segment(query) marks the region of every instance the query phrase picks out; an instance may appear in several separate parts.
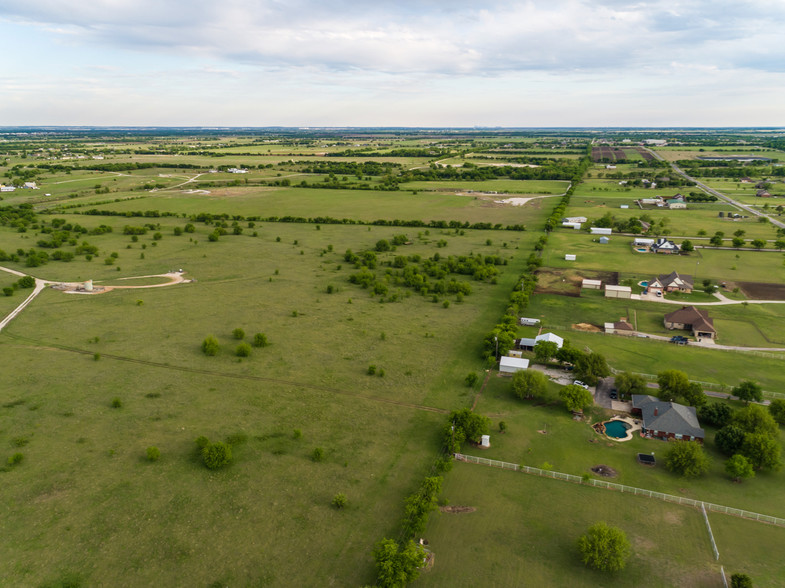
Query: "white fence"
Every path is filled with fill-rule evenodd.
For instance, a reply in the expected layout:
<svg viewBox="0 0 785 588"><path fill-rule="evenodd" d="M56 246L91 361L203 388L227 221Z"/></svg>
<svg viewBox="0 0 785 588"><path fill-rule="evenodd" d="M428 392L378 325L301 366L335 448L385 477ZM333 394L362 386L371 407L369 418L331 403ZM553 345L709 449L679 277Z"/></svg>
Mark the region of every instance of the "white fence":
<svg viewBox="0 0 785 588"><path fill-rule="evenodd" d="M479 457L457 453L453 455L456 460L520 472L545 477L632 494L697 508L704 508L709 511L732 515L743 518L785 527L785 519L744 510L710 503L697 500L609 482L588 477L584 478L574 475Z"/></svg>
<svg viewBox="0 0 785 588"><path fill-rule="evenodd" d="M701 509L704 519L709 535L715 557L715 561L719 559L719 554L718 550L708 517L704 503L701 504Z"/></svg>

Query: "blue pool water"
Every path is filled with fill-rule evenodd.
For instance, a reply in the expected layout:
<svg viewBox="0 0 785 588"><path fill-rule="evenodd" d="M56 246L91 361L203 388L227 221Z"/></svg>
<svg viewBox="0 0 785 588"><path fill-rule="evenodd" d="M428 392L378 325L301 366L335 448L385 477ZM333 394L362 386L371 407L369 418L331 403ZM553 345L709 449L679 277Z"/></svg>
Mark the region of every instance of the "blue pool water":
<svg viewBox="0 0 785 588"><path fill-rule="evenodd" d="M627 436L627 432L632 426L622 421L616 420L608 421L604 423L605 427L605 431L608 436L616 438L623 438Z"/></svg>
<svg viewBox="0 0 785 588"><path fill-rule="evenodd" d="M638 283L640 284L639 285L645 288L646 287L648 286L648 281L642 281Z"/></svg>

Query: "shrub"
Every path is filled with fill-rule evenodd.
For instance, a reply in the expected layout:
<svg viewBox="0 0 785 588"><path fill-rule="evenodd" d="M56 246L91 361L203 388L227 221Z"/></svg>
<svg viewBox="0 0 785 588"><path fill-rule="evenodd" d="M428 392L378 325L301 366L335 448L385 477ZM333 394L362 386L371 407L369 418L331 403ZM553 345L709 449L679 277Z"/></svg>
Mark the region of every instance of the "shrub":
<svg viewBox="0 0 785 588"><path fill-rule="evenodd" d="M111 406L114 408L121 408L122 406L122 400L119 398L115 397L111 402Z"/></svg>
<svg viewBox="0 0 785 588"><path fill-rule="evenodd" d="M151 446L146 449L146 457L148 461L153 462L158 461L160 457L160 451L156 446Z"/></svg>
<svg viewBox="0 0 785 588"><path fill-rule="evenodd" d="M249 357L251 353L251 346L247 343L241 343L236 347L235 353L237 357Z"/></svg>
<svg viewBox="0 0 785 588"><path fill-rule="evenodd" d="M375 375L376 371L376 366L374 365L369 365L367 369L367 374L370 375Z"/></svg>
<svg viewBox="0 0 785 588"><path fill-rule="evenodd" d="M245 331L241 328L235 328L232 332L233 337L238 340L242 340L245 336Z"/></svg>
<svg viewBox="0 0 785 588"><path fill-rule="evenodd" d="M294 429L293 432L293 439L298 440L302 438L302 431L299 429Z"/></svg>
<svg viewBox="0 0 785 588"><path fill-rule="evenodd" d="M22 453L14 453L13 455L8 458L7 462L9 466L13 466L17 465L22 462L23 458L24 457Z"/></svg>
<svg viewBox="0 0 785 588"><path fill-rule="evenodd" d="M748 575L740 573L734 573L731 577L731 588L752 588L753 586L752 579Z"/></svg>
<svg viewBox="0 0 785 588"><path fill-rule="evenodd" d="M201 449L201 455L204 465L209 469L218 469L225 466L231 462L232 458L231 445L221 442L209 443Z"/></svg>
<svg viewBox="0 0 785 588"><path fill-rule="evenodd" d="M209 445L209 440L207 437L203 436L199 436L195 441L195 442L197 446L200 450Z"/></svg>
<svg viewBox="0 0 785 588"><path fill-rule="evenodd" d="M216 338L212 336L208 336L202 343L202 350L205 355L210 356L215 356L219 352L220 346Z"/></svg>
<svg viewBox="0 0 785 588"><path fill-rule="evenodd" d="M269 344L266 335L263 333L258 333L254 335L253 344L254 347L265 347Z"/></svg>
<svg viewBox="0 0 785 588"><path fill-rule="evenodd" d="M312 452L311 457L312 461L316 462L320 462L323 461L324 457L324 452L322 448L318 447L316 447Z"/></svg>
<svg viewBox="0 0 785 588"><path fill-rule="evenodd" d="M25 276L16 281L20 288L33 288L35 285L35 279L31 276Z"/></svg>
<svg viewBox="0 0 785 588"><path fill-rule="evenodd" d="M476 384L479 379L478 375L474 372L470 372L466 377L464 381L468 387L472 387Z"/></svg>
<svg viewBox="0 0 785 588"><path fill-rule="evenodd" d="M339 509L343 509L347 502L347 498L345 494L339 493L333 497L332 501L332 505Z"/></svg>
<svg viewBox="0 0 785 588"><path fill-rule="evenodd" d="M3 290L3 294L8 297L12 296L14 292L14 289L11 287L4 287Z"/></svg>
<svg viewBox="0 0 785 588"><path fill-rule="evenodd" d="M684 477L696 477L704 474L708 471L710 463L709 458L704 451L701 445L692 441L678 441L672 444L665 457L665 464L667 469Z"/></svg>

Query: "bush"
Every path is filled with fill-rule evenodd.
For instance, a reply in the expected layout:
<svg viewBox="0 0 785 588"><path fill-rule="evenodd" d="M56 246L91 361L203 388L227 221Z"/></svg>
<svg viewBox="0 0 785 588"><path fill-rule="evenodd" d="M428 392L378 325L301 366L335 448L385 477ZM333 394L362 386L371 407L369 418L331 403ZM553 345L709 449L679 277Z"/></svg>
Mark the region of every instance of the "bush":
<svg viewBox="0 0 785 588"><path fill-rule="evenodd" d="M249 357L251 353L251 346L247 343L240 343L237 347L234 354L238 357Z"/></svg>
<svg viewBox="0 0 785 588"><path fill-rule="evenodd" d="M464 381L468 387L473 387L477 383L479 379L478 375L474 372L470 372L466 377Z"/></svg>
<svg viewBox="0 0 785 588"><path fill-rule="evenodd" d="M367 369L367 374L370 375L374 375L376 372L376 366L374 365L369 365Z"/></svg>
<svg viewBox="0 0 785 588"><path fill-rule="evenodd" d="M197 446L200 450L204 448L208 445L209 445L209 440L207 437L203 436L199 436L195 441L195 442Z"/></svg>
<svg viewBox="0 0 785 588"><path fill-rule="evenodd" d="M734 573L731 577L731 588L753 588L752 579L748 575L739 573Z"/></svg>
<svg viewBox="0 0 785 588"><path fill-rule="evenodd" d="M156 446L151 446L146 449L146 457L148 461L153 462L158 461L160 457L160 451Z"/></svg>
<svg viewBox="0 0 785 588"><path fill-rule="evenodd" d="M332 505L339 509L344 508L347 502L347 498L345 494L339 493L333 497L332 501Z"/></svg>
<svg viewBox="0 0 785 588"><path fill-rule="evenodd" d="M231 445L221 442L209 443L201 449L201 455L204 465L209 469L218 469L227 465L231 462L232 458Z"/></svg>
<svg viewBox="0 0 785 588"><path fill-rule="evenodd" d="M541 372L533 370L520 370L513 375L512 382L512 387L514 392L519 398L524 399L542 398L546 395L547 389L547 377Z"/></svg>
<svg viewBox="0 0 785 588"><path fill-rule="evenodd" d="M323 461L324 457L324 451L321 447L316 447L312 452L311 457L312 461L316 462L320 462Z"/></svg>
<svg viewBox="0 0 785 588"><path fill-rule="evenodd" d="M14 453L13 455L9 457L7 461L8 465L13 467L13 466L17 465L22 462L23 458L23 454L21 453Z"/></svg>
<svg viewBox="0 0 785 588"><path fill-rule="evenodd" d="M240 340L244 339L245 335L244 329L240 328L236 328L232 331L232 335L235 339Z"/></svg>
<svg viewBox="0 0 785 588"><path fill-rule="evenodd" d="M215 356L219 352L220 346L216 338L212 336L208 336L202 343L202 350L205 355L210 356Z"/></svg>
<svg viewBox="0 0 785 588"><path fill-rule="evenodd" d="M122 406L122 401L121 399L116 397L111 402L111 406L114 408L121 408Z"/></svg>
<svg viewBox="0 0 785 588"><path fill-rule="evenodd" d="M14 289L11 287L4 287L3 290L3 294L8 297L12 296L14 292Z"/></svg>
<svg viewBox="0 0 785 588"><path fill-rule="evenodd" d="M298 440L302 438L302 431L299 429L294 429L293 432L293 439Z"/></svg>
<svg viewBox="0 0 785 588"><path fill-rule="evenodd" d="M265 347L269 344L266 335L263 333L258 333L254 335L253 344L254 347Z"/></svg>
<svg viewBox="0 0 785 588"><path fill-rule="evenodd" d="M16 281L20 288L33 288L35 285L35 279L31 276L25 276Z"/></svg>

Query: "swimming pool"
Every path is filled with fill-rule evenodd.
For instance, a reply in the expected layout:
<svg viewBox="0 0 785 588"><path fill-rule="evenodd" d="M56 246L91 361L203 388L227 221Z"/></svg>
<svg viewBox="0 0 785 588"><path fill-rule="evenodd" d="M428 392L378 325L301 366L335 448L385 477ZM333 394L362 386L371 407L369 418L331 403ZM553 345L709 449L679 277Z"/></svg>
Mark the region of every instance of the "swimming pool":
<svg viewBox="0 0 785 588"><path fill-rule="evenodd" d="M641 252L646 252L649 250L646 248L636 248L636 251Z"/></svg>
<svg viewBox="0 0 785 588"><path fill-rule="evenodd" d="M629 424L619 420L611 420L603 423L605 427L605 432L607 436L619 439L627 437L628 431L631 427Z"/></svg>

